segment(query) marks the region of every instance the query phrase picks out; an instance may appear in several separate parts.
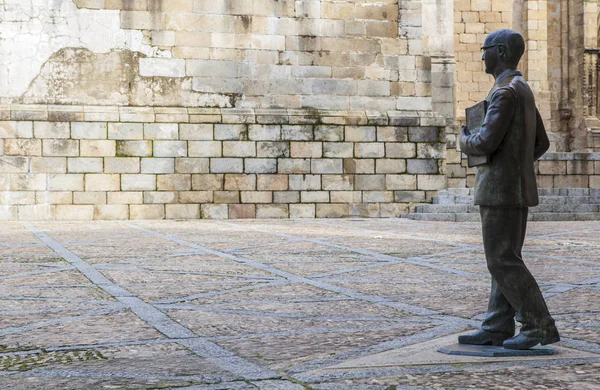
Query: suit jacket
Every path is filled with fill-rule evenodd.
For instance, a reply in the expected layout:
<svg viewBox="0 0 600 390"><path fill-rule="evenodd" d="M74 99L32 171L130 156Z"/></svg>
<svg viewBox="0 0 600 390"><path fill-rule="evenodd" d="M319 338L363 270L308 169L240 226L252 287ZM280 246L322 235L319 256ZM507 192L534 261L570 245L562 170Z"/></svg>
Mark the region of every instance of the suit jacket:
<svg viewBox="0 0 600 390"><path fill-rule="evenodd" d="M549 141L541 117L535 105L534 94L518 70L506 70L498 76L487 98L488 108L484 122L478 133L469 135L462 134L460 141L461 151L471 155L490 155L490 163L477 167L475 197L475 204L485 206L502 206L525 207L535 206L539 204L534 166L534 162L549 149Z"/></svg>

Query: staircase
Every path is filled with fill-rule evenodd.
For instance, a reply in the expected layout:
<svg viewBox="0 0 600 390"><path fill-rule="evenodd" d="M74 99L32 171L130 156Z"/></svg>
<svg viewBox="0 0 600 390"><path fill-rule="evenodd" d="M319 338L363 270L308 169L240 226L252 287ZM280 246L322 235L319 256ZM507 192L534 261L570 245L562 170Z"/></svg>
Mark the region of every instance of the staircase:
<svg viewBox="0 0 600 390"><path fill-rule="evenodd" d="M540 199L540 205L529 209L528 220L533 221L579 221L600 220L600 189L574 188L556 189L540 188L538 191ZM467 188L452 188L445 190L441 190L432 200L432 204L415 205L413 213L402 216L409 219L427 221L476 222L480 221L479 207L473 205L473 198L474 190Z"/></svg>

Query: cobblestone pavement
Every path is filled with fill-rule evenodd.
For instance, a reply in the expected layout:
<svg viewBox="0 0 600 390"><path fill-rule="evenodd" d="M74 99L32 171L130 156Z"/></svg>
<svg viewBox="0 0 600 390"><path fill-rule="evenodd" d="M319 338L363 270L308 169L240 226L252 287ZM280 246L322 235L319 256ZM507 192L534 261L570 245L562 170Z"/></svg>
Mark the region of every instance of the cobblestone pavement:
<svg viewBox="0 0 600 390"><path fill-rule="evenodd" d="M483 260L479 224L424 222L401 219L346 219L338 220L278 220L0 223L0 389L258 389L276 390L327 389L504 389L509 388L600 389L600 222L530 222L524 257L540 284L563 337L555 355L535 358L484 358L454 357L436 352L437 346L456 342L456 334L477 328L486 307L490 280Z"/></svg>

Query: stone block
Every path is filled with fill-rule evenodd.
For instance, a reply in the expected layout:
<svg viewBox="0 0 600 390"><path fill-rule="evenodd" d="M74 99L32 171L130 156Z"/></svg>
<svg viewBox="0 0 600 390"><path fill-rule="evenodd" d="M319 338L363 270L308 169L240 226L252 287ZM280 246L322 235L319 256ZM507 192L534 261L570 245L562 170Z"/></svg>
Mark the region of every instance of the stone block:
<svg viewBox="0 0 600 390"><path fill-rule="evenodd" d="M166 219L200 219L200 205L196 204L168 204L165 206L166 210Z"/></svg>
<svg viewBox="0 0 600 390"><path fill-rule="evenodd" d="M256 218L256 205L252 204L231 204L227 207L229 207L229 219L251 219Z"/></svg>
<svg viewBox="0 0 600 390"><path fill-rule="evenodd" d="M240 174L225 174L224 183L224 189L227 190L256 190L256 175Z"/></svg>
<svg viewBox="0 0 600 390"><path fill-rule="evenodd" d="M195 190L207 191L216 190L222 190L224 185L224 174L199 174L197 175L192 175L192 189Z"/></svg>
<svg viewBox="0 0 600 390"><path fill-rule="evenodd" d="M316 208L314 204L289 204L289 218L315 218Z"/></svg>
<svg viewBox="0 0 600 390"><path fill-rule="evenodd" d="M141 167L140 172L143 174L164 174L175 173L175 168L174 164L175 160L174 158L166 158L149 157L145 158L141 158Z"/></svg>
<svg viewBox="0 0 600 390"><path fill-rule="evenodd" d="M209 173L209 158L175 158L175 173Z"/></svg>
<svg viewBox="0 0 600 390"><path fill-rule="evenodd" d="M127 192L129 191L121 191L117 192L107 192L107 204L143 204L143 193L139 191Z"/></svg>
<svg viewBox="0 0 600 390"><path fill-rule="evenodd" d="M411 142L437 142L440 140L439 135L440 129L437 127L426 127L422 126L420 127L409 127L408 132L408 140Z"/></svg>
<svg viewBox="0 0 600 390"><path fill-rule="evenodd" d="M107 198L107 192L101 191L88 191L84 192L73 192L73 204L84 204L91 205L102 204L106 204Z"/></svg>
<svg viewBox="0 0 600 390"><path fill-rule="evenodd" d="M179 125L170 123L144 123L144 139L149 140L177 140L179 136Z"/></svg>
<svg viewBox="0 0 600 390"><path fill-rule="evenodd" d="M282 125L282 140L299 141L310 141L314 139L313 132L313 126L309 125Z"/></svg>
<svg viewBox="0 0 600 390"><path fill-rule="evenodd" d="M417 158L428 159L445 159L446 146L444 143L417 143Z"/></svg>
<svg viewBox="0 0 600 390"><path fill-rule="evenodd" d="M10 190L12 191L3 191L0 195L0 203L7 205L22 205L35 204L36 200L36 191L16 191Z"/></svg>
<svg viewBox="0 0 600 390"><path fill-rule="evenodd" d="M248 132L248 136L249 140L258 141L276 141L281 139L281 125L249 125Z"/></svg>
<svg viewBox="0 0 600 390"><path fill-rule="evenodd" d="M4 146L3 150L5 155L18 156L41 156L42 152L42 141L38 139L4 139Z"/></svg>
<svg viewBox="0 0 600 390"><path fill-rule="evenodd" d="M93 220L125 220L129 219L129 207L126 205L94 205Z"/></svg>
<svg viewBox="0 0 600 390"><path fill-rule="evenodd" d="M273 203L273 195L272 191L241 191L241 203Z"/></svg>
<svg viewBox="0 0 600 390"><path fill-rule="evenodd" d="M406 160L402 159L376 159L376 173L383 174L394 174L405 173L407 170L407 165ZM433 173L437 173L437 170Z"/></svg>
<svg viewBox="0 0 600 390"><path fill-rule="evenodd" d="M191 190L191 174L165 174L163 175L157 175L156 179L157 191L184 191Z"/></svg>
<svg viewBox="0 0 600 390"><path fill-rule="evenodd" d="M376 218L380 217L379 203L355 203L349 205L349 216L358 216L368 218Z"/></svg>
<svg viewBox="0 0 600 390"><path fill-rule="evenodd" d="M300 201L303 203L328 203L330 200L328 191L300 191Z"/></svg>
<svg viewBox="0 0 600 390"><path fill-rule="evenodd" d="M217 140L248 140L248 129L247 125L243 124L215 124L214 131L214 138Z"/></svg>
<svg viewBox="0 0 600 390"><path fill-rule="evenodd" d="M292 159L282 158L278 160L278 173L289 174L306 174L311 173L311 159Z"/></svg>
<svg viewBox="0 0 600 390"><path fill-rule="evenodd" d="M554 175L554 181L553 188L589 188L589 175L569 175L565 176L561 175Z"/></svg>
<svg viewBox="0 0 600 390"><path fill-rule="evenodd" d="M188 150L188 146L186 141L153 141L153 157L187 157Z"/></svg>
<svg viewBox="0 0 600 390"><path fill-rule="evenodd" d="M36 205L0 206L0 218L9 218L15 215L15 209L16 211L16 216L13 220L26 221L43 221L56 219L56 205L42 205L38 204Z"/></svg>
<svg viewBox="0 0 600 390"><path fill-rule="evenodd" d="M30 173L66 173L67 165L67 158L63 157L32 157L30 161ZM0 165L1 168L1 162Z"/></svg>
<svg viewBox="0 0 600 390"><path fill-rule="evenodd" d="M223 157L256 157L256 143L252 141L223 141Z"/></svg>
<svg viewBox="0 0 600 390"><path fill-rule="evenodd" d="M48 174L48 190L53 191L84 191L84 174Z"/></svg>
<svg viewBox="0 0 600 390"><path fill-rule="evenodd" d="M55 205L55 220L93 220L94 214L94 205Z"/></svg>
<svg viewBox="0 0 600 390"><path fill-rule="evenodd" d="M244 170L243 165L243 158L210 158L210 173L243 173Z"/></svg>
<svg viewBox="0 0 600 390"><path fill-rule="evenodd" d="M567 172L567 168L566 161L541 160L538 163L539 173L543 175L565 175Z"/></svg>
<svg viewBox="0 0 600 390"><path fill-rule="evenodd" d="M66 139L71 137L71 131L69 122L41 122L37 121L33 123L33 136L38 139L42 138L53 139ZM1 136L3 127L2 123L7 123L5 122L0 122L0 138ZM10 132L17 136L19 131L14 131ZM4 126L5 131L11 128ZM26 126L30 132L30 124ZM1 137L4 138L11 138L9 137ZM13 122L7 122L10 123L15 123ZM21 127L24 125L20 125Z"/></svg>
<svg viewBox="0 0 600 390"><path fill-rule="evenodd" d="M390 188L386 188L386 175L355 175L355 184L354 188L357 190L384 190Z"/></svg>
<svg viewBox="0 0 600 390"><path fill-rule="evenodd" d="M136 157L108 157L104 159L104 173L140 173L140 159Z"/></svg>
<svg viewBox="0 0 600 390"><path fill-rule="evenodd" d="M394 191L395 202L402 203L422 203L426 201L426 195L425 191Z"/></svg>
<svg viewBox="0 0 600 390"><path fill-rule="evenodd" d="M427 159L408 159L407 162L407 172L410 174L435 174L439 173L438 163L437 160Z"/></svg>
<svg viewBox="0 0 600 390"><path fill-rule="evenodd" d="M300 201L300 195L299 191L275 191L273 194L273 203L299 203Z"/></svg>
<svg viewBox="0 0 600 390"><path fill-rule="evenodd" d="M45 191L47 186L46 181L46 174L40 173L33 174L29 173L13 173L8 175L8 178L4 177L3 180L6 184L2 185L8 192L10 194L14 191ZM8 184L8 187L5 185Z"/></svg>
<svg viewBox="0 0 600 390"><path fill-rule="evenodd" d="M121 157L143 157L152 156L152 149L153 151L152 141L132 141L123 140L119 141L116 141L116 156Z"/></svg>
<svg viewBox="0 0 600 390"><path fill-rule="evenodd" d="M345 126L345 136L344 140L352 142L371 142L376 141L376 128L373 126Z"/></svg>
<svg viewBox="0 0 600 390"><path fill-rule="evenodd" d="M222 157L222 142L218 141L188 141L188 153L189 157Z"/></svg>
<svg viewBox="0 0 600 390"><path fill-rule="evenodd" d="M323 153L323 147L321 142L290 142L290 156L293 158L318 158L322 157Z"/></svg>
<svg viewBox="0 0 600 390"><path fill-rule="evenodd" d="M56 157L63 156L67 157L72 156L79 156L79 141L75 140L51 139L42 139L42 150L44 156L52 156Z"/></svg>
<svg viewBox="0 0 600 390"><path fill-rule="evenodd" d="M34 138L34 130L33 122L27 121L0 121L0 138ZM42 126L50 126L49 122L36 122L38 123L49 124L47 125L39 125ZM67 136L63 138L67 138L70 136L70 132L68 133L59 133ZM56 138L54 137L47 137L50 138Z"/></svg>
<svg viewBox="0 0 600 390"><path fill-rule="evenodd" d="M389 203L394 202L394 191L363 191L363 202L368 203Z"/></svg>
<svg viewBox="0 0 600 390"><path fill-rule="evenodd" d="M203 124L197 123L199 124L179 124L179 139L183 140L204 141L209 141L214 139L214 125L209 123Z"/></svg>
<svg viewBox="0 0 600 390"><path fill-rule="evenodd" d="M41 192L36 192L35 203L38 204L73 204L73 192L69 191L39 191Z"/></svg>
<svg viewBox="0 0 600 390"><path fill-rule="evenodd" d="M214 199L212 191L182 191L178 193L178 203L185 204L192 203L199 204L208 203L212 203Z"/></svg>
<svg viewBox="0 0 600 390"><path fill-rule="evenodd" d="M67 169L69 173L101 173L104 171L103 160L102 158L67 158Z"/></svg>
<svg viewBox="0 0 600 390"><path fill-rule="evenodd" d="M201 218L206 219L228 219L228 204L215 205L217 204L201 204Z"/></svg>
<svg viewBox="0 0 600 390"><path fill-rule="evenodd" d="M136 107L130 106L128 107L119 107L119 118L120 122L144 122L151 123L155 121L155 115L153 107Z"/></svg>
<svg viewBox="0 0 600 390"><path fill-rule="evenodd" d="M290 149L289 142L257 142L257 157L264 157L283 158L290 157Z"/></svg>
<svg viewBox="0 0 600 390"><path fill-rule="evenodd" d="M322 175L322 189L330 191L350 191L354 189L354 175Z"/></svg>
<svg viewBox="0 0 600 390"><path fill-rule="evenodd" d="M117 122L120 120L119 109L118 107L100 106L84 106L83 108L85 121L96 121Z"/></svg>
<svg viewBox="0 0 600 390"><path fill-rule="evenodd" d="M408 129L405 127L382 126L384 127L377 127L377 141L382 142L406 142L408 139Z"/></svg>
<svg viewBox="0 0 600 390"><path fill-rule="evenodd" d="M412 143L386 143L385 148L386 154L384 155L388 158L413 158L417 156L416 149L416 144Z"/></svg>
<svg viewBox="0 0 600 390"><path fill-rule="evenodd" d="M29 160L27 157L15 156L0 156L0 173L27 173L29 170Z"/></svg>
<svg viewBox="0 0 600 390"><path fill-rule="evenodd" d="M277 173L277 159L252 158L244 158L245 173Z"/></svg>
<svg viewBox="0 0 600 390"><path fill-rule="evenodd" d="M322 158L324 159L311 159L311 173L322 174L339 174L344 173L343 162L345 160L339 159L328 159Z"/></svg>
<svg viewBox="0 0 600 390"><path fill-rule="evenodd" d="M157 180L156 175L152 174L121 174L121 191L155 191L157 187Z"/></svg>
<svg viewBox="0 0 600 390"><path fill-rule="evenodd" d="M399 175L389 174L385 176L385 189L390 190L417 190L417 175Z"/></svg>
<svg viewBox="0 0 600 390"><path fill-rule="evenodd" d="M345 217L349 215L349 204L316 204L316 218L340 218Z"/></svg>
<svg viewBox="0 0 600 390"><path fill-rule="evenodd" d="M144 131L142 123L108 123L108 138L115 140L142 140L144 137Z"/></svg>
<svg viewBox="0 0 600 390"><path fill-rule="evenodd" d="M227 203L239 203L240 201L240 192L238 191L214 191L213 195L214 203L220 203L218 204Z"/></svg>
<svg viewBox="0 0 600 390"><path fill-rule="evenodd" d="M178 197L177 192L173 191L148 191L143 193L143 204L164 204L177 203Z"/></svg>
<svg viewBox="0 0 600 390"><path fill-rule="evenodd" d="M594 174L594 161L576 160L571 161L567 161L567 174L581 175L585 175Z"/></svg>
<svg viewBox="0 0 600 390"><path fill-rule="evenodd" d="M121 188L121 179L119 174L97 174L92 173L88 174L85 174L85 191L119 191Z"/></svg>
<svg viewBox="0 0 600 390"><path fill-rule="evenodd" d="M446 188L447 179L445 175L417 175L417 186L418 190L441 190Z"/></svg>
<svg viewBox="0 0 600 390"><path fill-rule="evenodd" d="M289 186L288 179L288 175L266 174L258 174L257 177L257 185L256 189L260 191L283 191L288 190Z"/></svg>
<svg viewBox="0 0 600 390"><path fill-rule="evenodd" d="M371 142L361 142L355 144L354 155L358 158L380 158L385 156L385 147L383 143Z"/></svg>
<svg viewBox="0 0 600 390"><path fill-rule="evenodd" d="M323 142L323 156L333 158L350 158L354 156L354 143L350 142Z"/></svg>
<svg viewBox="0 0 600 390"><path fill-rule="evenodd" d="M293 174L288 176L289 184L289 190L321 190L321 175L295 175Z"/></svg>
<svg viewBox="0 0 600 390"><path fill-rule="evenodd" d="M158 204L138 205L133 204L129 206L130 210L130 220L160 220L165 218L165 205Z"/></svg>
<svg viewBox="0 0 600 390"><path fill-rule="evenodd" d="M112 140L80 140L80 156L85 157L111 157L116 156L116 141Z"/></svg>
<svg viewBox="0 0 600 390"><path fill-rule="evenodd" d="M268 219L289 218L289 210L287 204L257 204L256 207L256 218L263 219Z"/></svg>
<svg viewBox="0 0 600 390"><path fill-rule="evenodd" d="M74 139L95 139L93 140L107 139L107 122L72 122L71 125L71 138Z"/></svg>
<svg viewBox="0 0 600 390"><path fill-rule="evenodd" d="M352 174L358 173L361 174L375 173L375 159L353 159L347 158L349 159L343 159L343 173Z"/></svg>
<svg viewBox="0 0 600 390"><path fill-rule="evenodd" d="M344 140L344 126L335 126L319 125L314 127L314 141L323 141L338 142Z"/></svg>

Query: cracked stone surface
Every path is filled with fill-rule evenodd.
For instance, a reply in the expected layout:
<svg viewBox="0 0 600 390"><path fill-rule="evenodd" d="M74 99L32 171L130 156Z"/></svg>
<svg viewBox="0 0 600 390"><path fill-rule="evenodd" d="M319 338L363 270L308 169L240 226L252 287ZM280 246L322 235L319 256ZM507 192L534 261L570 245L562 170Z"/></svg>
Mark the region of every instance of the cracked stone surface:
<svg viewBox="0 0 600 390"><path fill-rule="evenodd" d="M525 259L540 284L561 333L562 341L553 345L558 354L544 357L502 358L469 358L438 354L434 345L456 341L456 335L477 327L485 311L490 280L485 267L478 223L451 223L387 219L275 220L0 223L0 389L240 389L292 390L309 389L507 389L511 388L600 389L600 222L531 222L524 250Z"/></svg>

